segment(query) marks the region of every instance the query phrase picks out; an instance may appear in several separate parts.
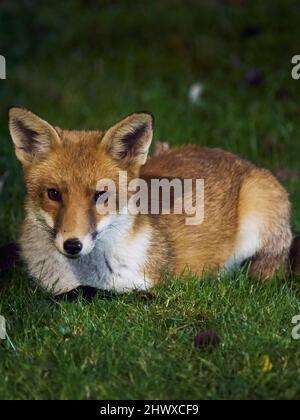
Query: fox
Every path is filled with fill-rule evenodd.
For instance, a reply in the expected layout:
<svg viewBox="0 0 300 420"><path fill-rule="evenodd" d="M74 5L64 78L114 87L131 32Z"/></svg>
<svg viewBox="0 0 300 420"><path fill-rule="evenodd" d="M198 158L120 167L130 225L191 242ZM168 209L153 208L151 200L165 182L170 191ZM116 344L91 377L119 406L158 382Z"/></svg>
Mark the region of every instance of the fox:
<svg viewBox="0 0 300 420"><path fill-rule="evenodd" d="M154 128L153 114L146 112L136 112L124 118L106 130L67 130L51 124L25 108L15 106L9 109L9 130L15 149L15 153L23 168L26 189L25 206L25 216L20 239L21 256L31 277L57 296L83 285L121 293L137 290L147 291L163 280L165 274L179 275L187 270L200 278L207 274L217 275L249 262L248 274L252 278L265 281L272 279L283 266L286 270L292 239L290 215L291 207L288 193L268 170L258 167L251 162L222 149L186 145L172 149L164 148L163 152L149 158ZM202 222L196 225L185 224L185 214L146 214L121 211L103 214L97 210L97 201L107 193L96 188L100 179L109 179L114 181L118 189L123 188L118 183L120 170L127 173L127 182L138 178L148 181L154 179L202 179L204 183L204 214Z"/></svg>

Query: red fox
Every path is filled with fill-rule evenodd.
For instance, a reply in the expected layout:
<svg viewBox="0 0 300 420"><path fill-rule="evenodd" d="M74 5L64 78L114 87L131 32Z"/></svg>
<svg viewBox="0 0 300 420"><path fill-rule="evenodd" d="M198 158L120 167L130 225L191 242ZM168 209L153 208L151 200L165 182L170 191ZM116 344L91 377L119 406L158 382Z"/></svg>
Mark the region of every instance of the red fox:
<svg viewBox="0 0 300 420"><path fill-rule="evenodd" d="M23 258L31 275L56 294L68 291L82 285L120 292L149 289L159 282L164 273L181 274L186 268L200 277L205 273L218 273L251 260L249 271L251 276L263 280L273 277L280 266L286 264L292 239L290 224L290 204L288 194L270 172L221 149L200 148L191 145L172 150L167 150L151 159L148 154L153 134L153 116L147 112L135 113L126 117L106 131L70 131L55 127L26 109L14 107L9 110L9 126L17 157L23 166L27 191L25 206L26 215L20 240ZM119 189L119 171L127 172L128 182L137 178L148 181L154 179L202 179L204 183L204 218L198 225L185 224L186 214L149 214L122 212L103 214L97 210L97 200L107 192L97 190L96 186L100 179L112 179Z"/></svg>

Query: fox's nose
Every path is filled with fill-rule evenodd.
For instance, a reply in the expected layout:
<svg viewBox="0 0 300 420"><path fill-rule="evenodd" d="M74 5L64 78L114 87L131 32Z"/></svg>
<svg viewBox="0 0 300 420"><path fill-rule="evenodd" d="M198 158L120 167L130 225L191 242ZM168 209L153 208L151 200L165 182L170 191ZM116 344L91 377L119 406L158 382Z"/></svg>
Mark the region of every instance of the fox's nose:
<svg viewBox="0 0 300 420"><path fill-rule="evenodd" d="M73 256L78 255L81 251L83 247L83 246L82 242L78 239L70 239L64 242L64 249L68 254Z"/></svg>

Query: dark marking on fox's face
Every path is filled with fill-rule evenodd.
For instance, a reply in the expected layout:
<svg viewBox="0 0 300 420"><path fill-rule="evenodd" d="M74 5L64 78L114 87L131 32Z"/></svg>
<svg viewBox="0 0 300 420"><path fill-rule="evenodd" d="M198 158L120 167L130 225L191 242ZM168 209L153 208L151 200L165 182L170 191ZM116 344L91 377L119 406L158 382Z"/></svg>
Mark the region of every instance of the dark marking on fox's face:
<svg viewBox="0 0 300 420"><path fill-rule="evenodd" d="M34 154L35 151L38 147L38 142L36 141L37 133L37 132L27 127L22 121L18 120L16 122L17 129L22 133L22 146L19 146L19 149L23 150L25 153Z"/></svg>
<svg viewBox="0 0 300 420"><path fill-rule="evenodd" d="M136 151L140 145L139 144L140 139L145 135L147 129L147 125L145 124L141 124L136 130L128 133L123 137L122 141L124 144L124 151L120 153L120 158L122 159L126 157L128 155L135 155Z"/></svg>

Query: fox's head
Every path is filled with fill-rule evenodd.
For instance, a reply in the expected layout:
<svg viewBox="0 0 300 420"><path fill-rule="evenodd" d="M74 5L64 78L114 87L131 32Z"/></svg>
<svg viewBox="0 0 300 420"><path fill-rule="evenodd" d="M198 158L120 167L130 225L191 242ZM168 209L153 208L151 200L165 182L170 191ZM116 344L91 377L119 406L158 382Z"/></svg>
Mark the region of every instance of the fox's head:
<svg viewBox="0 0 300 420"><path fill-rule="evenodd" d="M109 224L109 215L105 215L97 210L97 203L102 196L105 202L106 192L96 188L102 179L111 179L119 189L119 171L127 171L128 183L132 179L138 177L141 167L146 161L153 134L153 119L150 113L135 113L122 120L105 132L97 131L75 131L63 130L50 124L31 112L22 108L14 107L9 110L9 128L15 147L16 155L24 169L27 192L27 208L45 231L61 253L72 258L88 254L93 249L98 236Z"/></svg>

